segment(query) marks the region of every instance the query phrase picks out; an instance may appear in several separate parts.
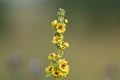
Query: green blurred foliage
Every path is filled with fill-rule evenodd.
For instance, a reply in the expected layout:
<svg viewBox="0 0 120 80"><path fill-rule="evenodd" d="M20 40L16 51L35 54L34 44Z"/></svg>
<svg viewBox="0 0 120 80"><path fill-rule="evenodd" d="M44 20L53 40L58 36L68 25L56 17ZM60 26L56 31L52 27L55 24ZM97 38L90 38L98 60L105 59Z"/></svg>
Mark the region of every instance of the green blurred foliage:
<svg viewBox="0 0 120 80"><path fill-rule="evenodd" d="M19 80L30 80L32 79L32 75L29 70L28 67L29 60L32 58L39 58L42 63L43 71L41 76L41 80L45 80L44 77L44 69L48 64L49 66L49 62L47 59L47 55L51 52L55 51L56 50L54 46L51 42L53 34L54 33L51 27L51 21L56 18L56 13L60 7L65 9L66 11L66 17L69 21L65 35L65 40L71 43L71 47L67 50L65 52L65 57L69 60L70 68L70 74L67 78L67 79L72 80L76 79L77 80L99 80L106 79L107 76L106 71L106 66L109 64L113 64L117 65L118 69L118 73L116 74L117 78L116 80L120 80L120 71L119 73L120 65L120 57L119 59L120 53L120 26L120 1L116 0L61 0L33 0L35 1L29 0L9 0L8 2L5 0L2 3L2 0L1 0L0 5L0 80L13 80L12 75L15 76L7 70L6 65L9 59L9 58L16 49L23 51L24 57L25 58L24 62L22 66L18 71L19 76L23 77Z"/></svg>

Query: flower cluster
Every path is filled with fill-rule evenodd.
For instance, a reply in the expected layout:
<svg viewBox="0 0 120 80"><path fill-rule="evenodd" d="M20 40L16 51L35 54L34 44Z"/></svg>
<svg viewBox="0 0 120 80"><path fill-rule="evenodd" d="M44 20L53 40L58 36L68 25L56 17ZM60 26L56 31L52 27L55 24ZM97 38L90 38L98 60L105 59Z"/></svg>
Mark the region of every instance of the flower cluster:
<svg viewBox="0 0 120 80"><path fill-rule="evenodd" d="M63 41L64 37L63 35L66 30L66 25L68 22L68 20L64 18L65 14L65 10L60 8L58 12L58 20L53 20L51 24L52 24L52 27L55 31L55 33L52 40L52 43L55 44L56 48L57 46L58 52L54 52L49 54L48 57L48 58L51 62L49 66L45 68L46 74L47 72L46 76L52 76L57 80L61 80L65 78L69 72L69 67L68 62L64 57L63 59L64 51L64 50L70 46L71 45L67 42Z"/></svg>

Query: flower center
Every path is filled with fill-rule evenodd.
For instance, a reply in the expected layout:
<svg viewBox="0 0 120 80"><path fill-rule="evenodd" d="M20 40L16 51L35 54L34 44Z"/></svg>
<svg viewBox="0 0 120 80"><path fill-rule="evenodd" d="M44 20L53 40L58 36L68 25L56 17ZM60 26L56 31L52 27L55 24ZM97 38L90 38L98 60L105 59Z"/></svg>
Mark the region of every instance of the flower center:
<svg viewBox="0 0 120 80"><path fill-rule="evenodd" d="M61 66L63 70L66 66L66 65L65 63L61 65Z"/></svg>
<svg viewBox="0 0 120 80"><path fill-rule="evenodd" d="M56 41L58 41L62 38L57 38Z"/></svg>
<svg viewBox="0 0 120 80"><path fill-rule="evenodd" d="M59 75L59 72L56 71L55 74L58 75Z"/></svg>
<svg viewBox="0 0 120 80"><path fill-rule="evenodd" d="M53 58L54 57L53 54L49 55Z"/></svg>
<svg viewBox="0 0 120 80"><path fill-rule="evenodd" d="M63 26L59 25L58 29L62 29L62 27Z"/></svg>
<svg viewBox="0 0 120 80"><path fill-rule="evenodd" d="M52 67L50 67L49 71L52 71Z"/></svg>

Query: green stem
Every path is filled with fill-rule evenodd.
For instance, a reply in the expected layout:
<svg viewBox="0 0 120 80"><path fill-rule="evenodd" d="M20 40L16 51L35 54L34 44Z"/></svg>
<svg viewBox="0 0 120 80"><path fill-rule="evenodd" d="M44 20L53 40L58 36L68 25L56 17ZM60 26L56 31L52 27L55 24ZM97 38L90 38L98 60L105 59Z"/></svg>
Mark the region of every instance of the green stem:
<svg viewBox="0 0 120 80"><path fill-rule="evenodd" d="M58 54L62 57L64 53L63 51L59 49L58 52Z"/></svg>

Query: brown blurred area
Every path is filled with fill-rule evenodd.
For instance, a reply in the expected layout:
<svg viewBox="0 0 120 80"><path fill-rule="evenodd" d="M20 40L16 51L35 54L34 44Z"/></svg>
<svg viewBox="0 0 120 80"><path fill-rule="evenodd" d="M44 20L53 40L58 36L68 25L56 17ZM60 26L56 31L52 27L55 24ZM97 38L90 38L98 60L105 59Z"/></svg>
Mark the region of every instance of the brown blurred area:
<svg viewBox="0 0 120 80"><path fill-rule="evenodd" d="M6 0L2 2L1 0L0 5L0 80L14 80L11 76L12 73L8 71L6 65L9 60L9 57L15 52L13 51L19 50L24 55L24 59L23 63L21 67L18 71L18 77L23 77L19 79L22 80L30 80L31 76L30 72L28 68L29 61L31 58L35 58L39 59L42 69L43 70L41 75L40 75L42 80L45 80L44 72L44 68L50 63L47 59L47 55L51 52L55 51L55 47L54 46L51 42L52 38L54 32L51 27L51 21L58 17L55 15L60 7L65 9L66 11L66 17L69 21L69 24L67 26L67 30L65 34L65 41L69 41L71 45L70 48L65 51L65 57L68 59L70 67L70 73L67 78L67 79L72 80L119 80L120 78L120 57L119 59L120 53L120 8L119 1L115 0L91 0L93 1L85 0L79 0L81 1L75 0L56 0L50 0L52 1L46 0L34 0L36 1L28 0L11 0L7 2ZM110 71L107 71L107 69L110 65ZM114 74L116 75L111 75Z"/></svg>

